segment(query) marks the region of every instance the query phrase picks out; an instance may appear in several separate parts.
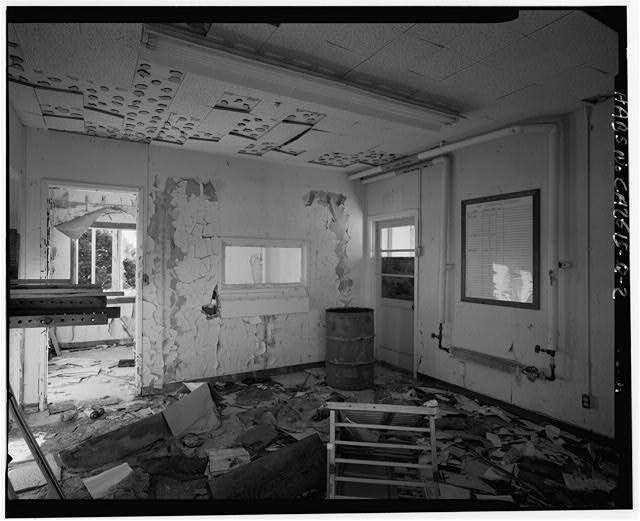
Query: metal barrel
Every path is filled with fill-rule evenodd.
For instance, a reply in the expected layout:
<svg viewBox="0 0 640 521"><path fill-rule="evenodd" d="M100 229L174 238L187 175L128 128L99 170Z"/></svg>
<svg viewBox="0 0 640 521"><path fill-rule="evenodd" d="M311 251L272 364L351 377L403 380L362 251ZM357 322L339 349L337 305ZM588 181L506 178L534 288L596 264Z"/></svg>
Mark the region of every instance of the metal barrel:
<svg viewBox="0 0 640 521"><path fill-rule="evenodd" d="M374 314L373 309L367 308L344 307L326 309L326 381L328 385L339 389L354 390L372 388L374 381Z"/></svg>

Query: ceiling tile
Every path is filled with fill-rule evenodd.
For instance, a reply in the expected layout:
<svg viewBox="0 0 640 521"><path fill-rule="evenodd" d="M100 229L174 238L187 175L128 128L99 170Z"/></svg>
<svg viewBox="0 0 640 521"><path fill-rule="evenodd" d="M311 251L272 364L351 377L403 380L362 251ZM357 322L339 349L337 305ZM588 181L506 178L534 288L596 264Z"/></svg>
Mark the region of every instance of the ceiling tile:
<svg viewBox="0 0 640 521"><path fill-rule="evenodd" d="M430 77L441 80L465 69L473 64L475 60L469 58L448 49L441 49L426 59L421 68L415 72L422 72Z"/></svg>
<svg viewBox="0 0 640 521"><path fill-rule="evenodd" d="M328 32L322 24L282 24L263 46L262 51L266 57L284 62L305 69L315 69L320 66L338 76L342 75L362 61L367 57L358 52L344 48L338 45L329 43L327 36Z"/></svg>
<svg viewBox="0 0 640 521"><path fill-rule="evenodd" d="M429 78L436 79L435 77L430 75L428 66L424 65L441 49L437 46L409 36L402 35L381 50L366 61L358 66L354 70L361 72L369 72L375 74L376 71L392 70L399 71L403 71L412 70L418 73L423 74Z"/></svg>
<svg viewBox="0 0 640 521"><path fill-rule="evenodd" d="M607 72L617 74L617 33L585 13L581 11L576 11L531 34L529 38L537 41L546 46L560 51L570 58L575 64L590 63Z"/></svg>
<svg viewBox="0 0 640 521"><path fill-rule="evenodd" d="M522 36L512 31L498 30L488 30L485 24L473 24L467 28L465 32L453 39L447 44L447 48L451 49L458 53L463 55L470 59L478 60L500 49L510 45L521 38ZM501 26L500 23L495 25Z"/></svg>
<svg viewBox="0 0 640 521"><path fill-rule="evenodd" d="M458 95L466 102L475 107L486 104L508 93L523 87L531 82L521 79L509 71L497 70L479 62L470 67L440 82L441 87L451 92L454 96Z"/></svg>
<svg viewBox="0 0 640 521"><path fill-rule="evenodd" d="M553 9L519 9L519 17L515 20L505 23L510 29L524 35L528 35L573 12L569 10Z"/></svg>
<svg viewBox="0 0 640 521"><path fill-rule="evenodd" d="M445 46L451 41L465 32L469 28L469 24L435 23L418 23L409 29L406 34L436 45Z"/></svg>
<svg viewBox="0 0 640 521"><path fill-rule="evenodd" d="M43 128L45 124L34 88L30 86L15 82L9 80L8 84L9 92L9 99L20 119L24 125L31 126L38 128Z"/></svg>
<svg viewBox="0 0 640 521"><path fill-rule="evenodd" d="M257 52L261 47L270 37L277 28L271 24L263 23L213 23L210 28L206 37L219 43L226 42L237 44L237 48L249 52Z"/></svg>
<svg viewBox="0 0 640 521"><path fill-rule="evenodd" d="M58 90L46 88L40 88L36 87L35 92L43 114L47 113L60 115L65 117L69 117L73 114L79 114L75 117L82 117L84 99L83 94L79 92Z"/></svg>
<svg viewBox="0 0 640 521"><path fill-rule="evenodd" d="M600 94L608 94L613 92L615 79L614 75L609 74L605 74L600 71L587 66L578 66L565 71L551 78L545 83L545 87L558 92L565 92L575 98L580 99L588 98Z"/></svg>
<svg viewBox="0 0 640 521"><path fill-rule="evenodd" d="M83 132L85 129L84 120L82 119L64 117L49 115L44 115L45 124L48 129L69 131L76 132Z"/></svg>
<svg viewBox="0 0 640 521"><path fill-rule="evenodd" d="M221 138L236 127L248 115L244 113L226 110L212 109L200 123L195 132L205 137ZM247 138L238 138L242 140Z"/></svg>
<svg viewBox="0 0 640 521"><path fill-rule="evenodd" d="M88 125L108 127L114 128L119 130L122 129L124 121L124 116L86 107L84 109L84 115L85 123Z"/></svg>
<svg viewBox="0 0 640 521"><path fill-rule="evenodd" d="M184 76L174 100L187 103L192 103L195 105L213 107L216 102L228 88L223 84L206 77L190 73Z"/></svg>
<svg viewBox="0 0 640 521"><path fill-rule="evenodd" d="M516 42L482 59L482 63L508 73L519 80L526 83L544 83L545 78L577 65L574 57L555 49L546 47L535 40L524 37Z"/></svg>
<svg viewBox="0 0 640 521"><path fill-rule="evenodd" d="M403 31L398 27L393 24L379 23L346 23L342 24L326 24L323 33L324 38L330 43L349 50L364 57L369 56L374 53L399 36Z"/></svg>
<svg viewBox="0 0 640 521"><path fill-rule="evenodd" d="M58 24L26 23L14 25L24 53L25 62L34 69L56 73L62 76L70 75L80 80L90 80L100 83L108 83L115 87L129 87L138 55L142 25L133 23L114 24L110 23L86 24Z"/></svg>

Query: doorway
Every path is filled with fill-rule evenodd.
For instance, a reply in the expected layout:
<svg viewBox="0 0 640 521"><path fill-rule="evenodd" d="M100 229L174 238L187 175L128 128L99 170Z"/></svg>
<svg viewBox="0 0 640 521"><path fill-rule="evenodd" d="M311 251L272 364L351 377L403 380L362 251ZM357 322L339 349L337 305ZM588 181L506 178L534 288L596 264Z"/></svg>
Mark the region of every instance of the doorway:
<svg viewBox="0 0 640 521"><path fill-rule="evenodd" d="M68 280L78 285L95 284L107 295L107 305L120 307L120 317L111 319L105 325L56 327L48 329L48 357L46 385L46 403L50 404L91 402L106 399L128 401L137 395L136 367L139 324L137 309L141 294L139 277L141 252L139 233L139 190L79 185L68 185L48 182L46 193L46 249L44 256L47 278Z"/></svg>
<svg viewBox="0 0 640 521"><path fill-rule="evenodd" d="M378 359L400 369L415 373L415 326L416 275L417 271L415 215L378 220L375 223L374 235L375 285L376 290L377 354Z"/></svg>

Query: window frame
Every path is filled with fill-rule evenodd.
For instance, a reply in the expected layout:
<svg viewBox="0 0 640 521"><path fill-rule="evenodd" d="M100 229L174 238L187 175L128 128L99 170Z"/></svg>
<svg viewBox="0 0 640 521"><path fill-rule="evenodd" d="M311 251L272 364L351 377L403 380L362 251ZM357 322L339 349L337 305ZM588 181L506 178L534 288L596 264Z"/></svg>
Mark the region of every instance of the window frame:
<svg viewBox="0 0 640 521"><path fill-rule="evenodd" d="M227 317L242 317L271 314L289 314L309 311L308 274L308 241L300 239L283 239L228 236L221 238L221 267L220 296L222 303L221 315ZM301 248L301 281L294 283L271 283L229 284L225 283L225 270L226 246L277 247Z"/></svg>
<svg viewBox="0 0 640 521"><path fill-rule="evenodd" d="M540 189L534 189L463 200L461 202L461 301L470 303L539 310L540 306ZM532 200L532 280L533 291L531 303L499 300L498 299L471 297L466 296L466 217L467 207L471 205L510 199L522 198L531 196Z"/></svg>
<svg viewBox="0 0 640 521"><path fill-rule="evenodd" d="M129 223L102 221L96 221L87 229L92 232L92 254L91 258L92 274L94 273L96 260L95 255L95 235L94 231L101 230L117 231L120 230L131 230L136 231L137 227L136 223ZM78 240L71 242L71 250L70 269L77 281L78 274ZM137 297L133 296L122 296L118 298L118 303L135 303ZM106 290L106 293L124 291L124 288L112 288ZM124 269L122 269L121 283L124 275ZM136 240L138 238L136 233ZM112 256L113 258L113 249Z"/></svg>

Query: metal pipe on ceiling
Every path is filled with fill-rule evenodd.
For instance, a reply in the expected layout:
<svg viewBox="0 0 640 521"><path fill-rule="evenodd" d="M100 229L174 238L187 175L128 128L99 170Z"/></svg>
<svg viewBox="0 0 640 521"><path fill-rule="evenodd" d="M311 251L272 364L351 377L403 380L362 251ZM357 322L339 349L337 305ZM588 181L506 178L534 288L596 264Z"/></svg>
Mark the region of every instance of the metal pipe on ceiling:
<svg viewBox="0 0 640 521"><path fill-rule="evenodd" d="M431 149L402 158L383 165L378 166L350 175L348 180L354 180L367 178L367 182L382 179L378 174L383 174L412 166L416 166L421 162L431 158L438 157L462 148L494 140L500 138L521 133L523 130L523 126L512 126L506 128L490 132Z"/></svg>

